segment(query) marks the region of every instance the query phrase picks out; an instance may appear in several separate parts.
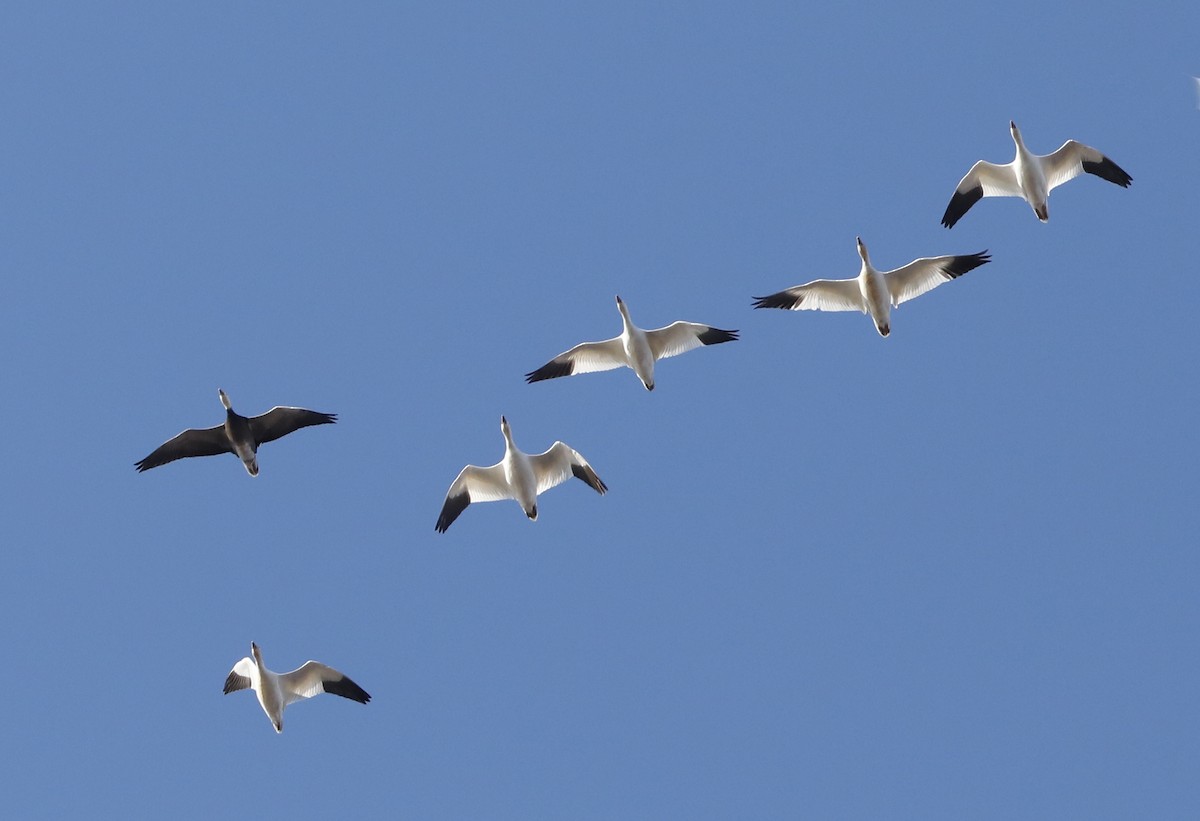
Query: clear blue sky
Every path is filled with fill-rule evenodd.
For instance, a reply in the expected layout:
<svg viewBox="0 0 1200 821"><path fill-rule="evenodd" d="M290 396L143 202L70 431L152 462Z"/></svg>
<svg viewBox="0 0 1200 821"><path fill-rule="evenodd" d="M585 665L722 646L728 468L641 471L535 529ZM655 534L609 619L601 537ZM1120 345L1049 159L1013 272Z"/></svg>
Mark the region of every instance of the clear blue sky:
<svg viewBox="0 0 1200 821"><path fill-rule="evenodd" d="M9 671L0 786L12 817L216 818L223 815L378 818L1194 818L1200 815L1196 314L1199 10L1101 10L1084 3L906 9L773 3L473 3L421 4L21 4L8 7L0 33L0 247L4 449L0 632ZM751 298L819 277L853 277L857 234L886 269L922 256L990 250L995 261L896 310L887 340L862 315L751 311ZM1105 152L1135 177L1128 191L1088 176L1054 192L1046 226L1020 200L983 200L950 232L938 223L956 183L976 159L1011 160L1010 118L1040 154L1076 138ZM527 452L563 439L585 455L612 490L602 498L577 481L546 494L533 524L511 502L471 506L444 536L432 529L448 485L464 463L492 464L502 456L501 413ZM573 344L618 332L617 293L645 328L683 318L741 330L743 339L663 363L652 395L626 370L526 386L521 376ZM220 423L219 386L245 415L288 403L340 414L340 422L263 446L257 480L228 455L136 473L132 464L182 428ZM221 695L222 680L254 639L277 671L315 658L344 670L375 697L367 707L328 696L292 707L277 737L251 694Z"/></svg>

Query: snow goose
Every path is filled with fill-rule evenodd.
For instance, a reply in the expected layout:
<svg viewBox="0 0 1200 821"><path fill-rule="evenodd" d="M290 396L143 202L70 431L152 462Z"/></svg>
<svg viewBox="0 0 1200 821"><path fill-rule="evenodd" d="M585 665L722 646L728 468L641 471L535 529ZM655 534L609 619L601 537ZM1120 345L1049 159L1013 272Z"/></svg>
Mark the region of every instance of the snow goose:
<svg viewBox="0 0 1200 821"><path fill-rule="evenodd" d="M450 487L435 527L438 532L444 533L470 503L512 499L518 502L530 520L536 521L538 514L536 500L538 495L566 481L572 474L603 495L608 489L583 456L561 441L557 441L543 453L534 455L524 453L515 446L507 419L501 416L501 430L505 440L505 454L498 464L488 467L469 465L463 468Z"/></svg>
<svg viewBox="0 0 1200 821"><path fill-rule="evenodd" d="M258 476L257 449L261 444L275 440L306 426L335 423L337 414L327 414L299 408L277 406L259 416L247 418L234 412L225 391L218 389L219 398L226 411L226 419L223 424L212 428L185 430L156 449L149 455L135 464L138 471L142 472L182 458L232 453L238 456L251 476Z"/></svg>
<svg viewBox="0 0 1200 821"><path fill-rule="evenodd" d="M1059 149L1048 155L1034 155L1027 149L1015 122L1010 121L1010 132L1016 146L1016 156L1011 163L1000 165L981 160L975 163L958 185L940 223L950 229L982 197L1021 197L1029 203L1038 219L1044 223L1048 220L1048 196L1052 190L1082 173L1092 174L1122 187L1129 187L1132 177L1099 151L1074 140L1068 140Z"/></svg>
<svg viewBox="0 0 1200 821"><path fill-rule="evenodd" d="M260 704L278 733L282 732L282 720L285 707L296 701L313 697L323 692L341 696L363 704L370 702L371 696L358 685L339 671L318 662L310 660L291 672L280 674L267 669L263 662L260 648L252 641L251 646L252 656L243 658L234 665L225 682L223 692L227 694L246 689L254 689Z"/></svg>
<svg viewBox="0 0 1200 821"><path fill-rule="evenodd" d="M621 367L632 368L647 390L654 390L654 363L658 360L678 355L702 346L738 340L738 330L725 330L697 323L678 321L659 329L644 331L633 324L626 303L617 295L616 302L623 321L623 329L620 336L604 341L582 343L559 355L546 364L525 376L528 383L582 373L605 371Z"/></svg>
<svg viewBox="0 0 1200 821"><path fill-rule="evenodd" d="M856 238L858 252L863 263L857 279L817 280L766 296L754 298L754 308L779 308L792 310L859 311L870 314L880 335L886 337L890 332L890 309L990 261L987 251L972 254L918 259L894 270L881 272L872 266L865 243L860 238Z"/></svg>

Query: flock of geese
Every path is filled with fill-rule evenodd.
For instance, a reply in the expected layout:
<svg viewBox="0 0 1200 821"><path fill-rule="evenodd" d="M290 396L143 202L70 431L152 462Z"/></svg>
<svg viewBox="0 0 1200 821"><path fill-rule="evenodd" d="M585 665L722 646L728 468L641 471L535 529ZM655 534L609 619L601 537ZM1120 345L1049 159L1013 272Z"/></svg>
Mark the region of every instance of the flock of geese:
<svg viewBox="0 0 1200 821"><path fill-rule="evenodd" d="M752 307L794 310L859 311L870 316L880 336L890 335L890 310L990 261L988 252L921 258L893 270L881 271L872 265L864 241L856 238L861 267L855 279L819 279L755 299ZM1013 161L1002 165L982 160L975 163L956 187L940 223L951 229L978 200L987 197L1018 197L1027 201L1039 221L1047 222L1049 192L1081 174L1091 174L1125 188L1133 178L1100 151L1071 139L1047 156L1029 152L1015 123L1009 124L1016 151ZM516 447L508 420L500 417L506 452L499 463L486 467L465 465L450 486L434 529L443 534L471 503L514 499L530 520L537 520L537 496L574 476L603 495L608 488L583 456L560 440L540 454L527 454ZM740 332L682 320L652 331L636 327L622 298L615 297L623 326L620 335L603 341L579 343L525 376L527 383L587 373L630 367L648 392L655 388L655 362L705 346L736 341ZM235 453L251 476L258 476L257 448L302 428L336 422L336 415L299 408L278 406L256 417L237 415L225 391L217 391L227 415L223 424L209 428L185 430L134 464L142 472L184 458ZM277 732L282 732L282 715L287 705L325 692L366 704L370 695L341 672L313 660L290 672L281 674L266 669L258 645L251 642L251 656L238 660L225 681L225 694L251 688Z"/></svg>

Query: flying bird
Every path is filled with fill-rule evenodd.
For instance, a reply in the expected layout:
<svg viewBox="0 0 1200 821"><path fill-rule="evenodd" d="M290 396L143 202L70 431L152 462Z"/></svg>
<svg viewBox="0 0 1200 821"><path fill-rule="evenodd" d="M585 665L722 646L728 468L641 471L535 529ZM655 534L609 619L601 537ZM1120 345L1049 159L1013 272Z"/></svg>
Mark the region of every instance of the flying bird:
<svg viewBox="0 0 1200 821"><path fill-rule="evenodd" d="M647 390L654 390L654 363L658 360L678 355L702 346L738 340L738 330L724 330L697 323L678 321L659 329L644 331L633 324L627 306L619 295L615 302L622 316L623 330L619 336L605 341L582 343L559 355L546 364L525 376L528 383L582 373L605 371L621 367L632 368Z"/></svg>
<svg viewBox="0 0 1200 821"><path fill-rule="evenodd" d="M238 456L251 476L257 476L259 472L256 453L260 445L280 438L306 426L335 423L336 415L298 408L278 406L259 416L246 418L234 412L226 393L218 389L219 398L226 411L226 421L221 425L206 429L187 429L157 448L145 458L135 463L137 470L142 472L182 458L232 453Z"/></svg>
<svg viewBox="0 0 1200 821"><path fill-rule="evenodd" d="M1085 172L1099 177L1122 187L1129 187L1132 177L1099 151L1074 140L1068 140L1059 149L1048 155L1034 155L1027 149L1015 122L1010 121L1010 132L1016 146L1016 155L1013 161L1003 166L979 160L960 181L945 211L941 224L950 229L982 197L1021 197L1029 203L1038 219L1044 223L1048 220L1048 196L1053 189Z"/></svg>
<svg viewBox="0 0 1200 821"><path fill-rule="evenodd" d="M858 252L862 261L860 273L855 279L832 280L826 279L817 280L763 297L755 297L754 308L779 308L791 310L858 311L870 314L880 335L886 337L890 332L890 308L915 298L990 261L987 251L971 254L918 259L894 270L881 272L872 266L865 243L860 238L856 238Z"/></svg>
<svg viewBox="0 0 1200 821"><path fill-rule="evenodd" d="M532 455L522 452L514 445L508 420L501 416L501 430L505 440L505 453L500 463L487 467L468 465L463 468L450 487L435 527L438 532L444 533L470 503L512 499L518 502L530 520L536 521L538 513L536 501L538 495L564 482L573 475L603 495L608 489L582 455L561 441L557 441L543 453Z"/></svg>
<svg viewBox="0 0 1200 821"><path fill-rule="evenodd" d="M293 671L280 674L267 669L263 662L260 648L252 641L251 646L252 656L243 658L236 663L227 677L222 691L226 694L246 689L254 690L262 707L278 733L282 732L282 722L284 709L293 702L325 693L337 695L364 704L370 701L371 696L353 681L337 670L315 661L308 661Z"/></svg>

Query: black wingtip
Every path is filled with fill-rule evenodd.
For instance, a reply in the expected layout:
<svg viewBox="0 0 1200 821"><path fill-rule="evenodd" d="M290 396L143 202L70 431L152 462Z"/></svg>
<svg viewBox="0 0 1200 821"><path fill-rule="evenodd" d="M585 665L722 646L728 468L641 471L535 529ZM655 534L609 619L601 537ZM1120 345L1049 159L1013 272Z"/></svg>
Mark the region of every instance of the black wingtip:
<svg viewBox="0 0 1200 821"><path fill-rule="evenodd" d="M539 368L524 375L526 380L529 384L539 381L573 375L573 360L568 360L564 361L552 360Z"/></svg>
<svg viewBox="0 0 1200 821"><path fill-rule="evenodd" d="M448 496L435 526L435 530L443 534L470 503L469 493L464 492L453 496Z"/></svg>
<svg viewBox="0 0 1200 821"><path fill-rule="evenodd" d="M1129 187L1132 181L1131 176L1107 157L1102 157L1099 162L1082 161L1082 166L1085 172L1099 177L1105 180L1123 187Z"/></svg>
<svg viewBox="0 0 1200 821"><path fill-rule="evenodd" d="M323 681L324 692L336 695L364 704L370 701L371 697L367 692L348 677L344 676L336 681Z"/></svg>
<svg viewBox="0 0 1200 821"><path fill-rule="evenodd" d="M593 469L587 466L572 464L572 472L575 477L583 481L602 495L606 493L608 489L607 485L600 479Z"/></svg>
<svg viewBox="0 0 1200 821"><path fill-rule="evenodd" d="M708 330L700 334L698 338L703 345L713 345L738 340L739 330L726 330L710 327Z"/></svg>
<svg viewBox="0 0 1200 821"><path fill-rule="evenodd" d="M785 291L781 291L764 297L753 297L753 308L757 309L762 308L776 308L790 310L800 303L801 299Z"/></svg>
<svg viewBox="0 0 1200 821"><path fill-rule="evenodd" d="M990 261L991 257L986 248L984 251L972 254L953 256L943 270L952 280Z"/></svg>
<svg viewBox="0 0 1200 821"><path fill-rule="evenodd" d="M956 190L944 213L941 224L948 229L952 228L971 207L983 197L983 191L982 186L978 186L965 192L961 192Z"/></svg>

